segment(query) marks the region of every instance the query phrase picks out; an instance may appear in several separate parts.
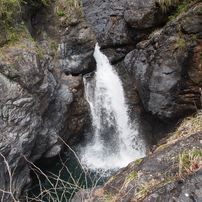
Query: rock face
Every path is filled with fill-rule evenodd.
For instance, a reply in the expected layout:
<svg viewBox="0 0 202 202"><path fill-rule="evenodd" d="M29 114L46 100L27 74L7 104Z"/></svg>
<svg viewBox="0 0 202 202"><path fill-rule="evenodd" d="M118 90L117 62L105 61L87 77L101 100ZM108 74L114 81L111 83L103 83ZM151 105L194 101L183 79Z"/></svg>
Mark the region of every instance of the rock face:
<svg viewBox="0 0 202 202"><path fill-rule="evenodd" d="M201 50L201 21L198 12L201 6L200 3L189 10L189 11L167 25L162 29L158 31L148 40L137 44L137 48L128 54L125 58L125 65L135 78L135 83L143 104L146 109L161 119L173 119L182 116L188 112L194 111L201 106L201 100L200 102L201 92L200 94L201 81L198 77L201 71L201 63L199 50ZM196 27L190 33L190 27ZM195 19L193 26L193 18ZM194 75L194 73L199 72Z"/></svg>
<svg viewBox="0 0 202 202"><path fill-rule="evenodd" d="M136 43L143 39L145 39L154 27L159 26L165 23L167 19L167 15L162 15L161 10L155 0L150 0L146 1L142 0L138 1L126 0L122 0L112 1L108 0L104 1L96 0L84 0L83 5L86 17L91 25L92 24L96 37L100 46L105 49L102 51L106 52L110 60L114 63L124 58L127 53L134 48Z"/></svg>
<svg viewBox="0 0 202 202"><path fill-rule="evenodd" d="M170 8L167 4L167 10L163 12L162 7L159 1L151 0L146 2L142 0L136 1L106 1L102 4L99 0L84 1L84 9L87 19L93 26L94 31L103 51L109 58L111 62L116 68L123 82L125 89L128 103L133 103L130 108L134 108L134 103L143 104L143 108L140 117L150 114L152 118L157 120L157 125L161 122L170 123L196 110L201 107L201 77L199 76L201 71L201 61L200 57L201 43L201 16L200 12L201 2L193 2L176 18L166 25L168 17L178 5L174 3ZM138 96L133 96L135 93L139 95L140 101L138 101ZM136 113L137 109L134 109L132 114ZM145 114L144 109L149 113Z"/></svg>
<svg viewBox="0 0 202 202"><path fill-rule="evenodd" d="M93 55L95 40L93 34L92 29L81 15L81 9L74 17L74 25L71 21L64 25L61 18L66 16L58 16L55 10L58 1L54 2L48 6L43 6L39 0L34 3L28 3L22 6L22 19L18 16L19 23L23 22L24 26L18 42L6 44L8 41L2 41L0 64L0 97L1 101L0 106L0 168L0 189L11 193L6 193L0 192L1 201L5 202L16 199L21 195L24 188L30 184L29 169L29 164L27 161L33 162L42 157L49 158L56 156L63 150L63 144L59 137L70 144L78 141L89 121L89 106L84 98L83 83L82 75L95 69ZM77 9L77 7L72 7L72 9ZM12 179L8 176L12 174ZM79 21L75 20L79 17Z"/></svg>

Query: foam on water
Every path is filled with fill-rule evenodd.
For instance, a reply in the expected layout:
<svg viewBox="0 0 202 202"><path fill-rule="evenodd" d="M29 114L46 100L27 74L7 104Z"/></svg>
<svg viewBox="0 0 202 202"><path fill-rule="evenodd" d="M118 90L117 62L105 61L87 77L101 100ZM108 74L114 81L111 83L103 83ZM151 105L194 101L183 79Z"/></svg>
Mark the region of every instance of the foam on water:
<svg viewBox="0 0 202 202"><path fill-rule="evenodd" d="M99 169L104 170L114 170L125 166L132 161L145 156L145 142L139 137L137 125L129 119L128 112L127 114L128 109L125 103L123 87L121 82L116 72L110 64L108 58L100 51L100 47L96 44L94 55L94 57L97 63L97 68L95 74L92 79L88 76L84 77L85 93L86 98L90 105L92 117L92 128L86 135L88 140L85 146L82 147L80 154L81 163L90 169L95 170Z"/></svg>

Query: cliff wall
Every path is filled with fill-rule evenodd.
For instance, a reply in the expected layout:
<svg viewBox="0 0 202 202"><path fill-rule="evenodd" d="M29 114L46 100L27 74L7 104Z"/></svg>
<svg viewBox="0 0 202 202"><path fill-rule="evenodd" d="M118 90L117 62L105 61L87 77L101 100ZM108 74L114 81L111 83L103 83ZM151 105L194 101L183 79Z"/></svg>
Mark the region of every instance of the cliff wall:
<svg viewBox="0 0 202 202"><path fill-rule="evenodd" d="M60 1L54 1L45 3L45 1L28 1L21 4L16 4L2 1L2 6L8 9L13 5L12 14L7 13L11 11L5 9L0 18L0 27L2 35L0 39L0 97L1 101L0 106L0 182L0 200L4 202L17 199L23 194L21 190L30 185L30 163L27 161L34 162L42 157L47 158L52 158L59 154L63 149L63 144L60 138L72 145L78 140L89 123L90 119L89 112L89 106L84 97L83 81L82 75L95 69L93 54L95 44L95 40L91 26L85 21L84 16L79 4L65 4Z"/></svg>

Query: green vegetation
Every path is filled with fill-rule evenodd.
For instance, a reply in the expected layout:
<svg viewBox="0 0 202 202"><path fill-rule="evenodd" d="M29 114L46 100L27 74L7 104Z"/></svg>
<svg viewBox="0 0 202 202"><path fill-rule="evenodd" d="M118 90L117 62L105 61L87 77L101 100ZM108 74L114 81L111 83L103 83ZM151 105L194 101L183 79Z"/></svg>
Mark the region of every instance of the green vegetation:
<svg viewBox="0 0 202 202"><path fill-rule="evenodd" d="M51 48L55 50L57 50L58 46L58 44L56 42L52 41L51 44Z"/></svg>
<svg viewBox="0 0 202 202"><path fill-rule="evenodd" d="M179 0L159 0L159 4L163 12L166 12L169 8L170 7L175 4L179 2Z"/></svg>
<svg viewBox="0 0 202 202"><path fill-rule="evenodd" d="M182 3L182 4L178 6L173 14L174 15L169 16L169 21L173 20L175 18L180 14L186 11L187 3Z"/></svg>
<svg viewBox="0 0 202 202"><path fill-rule="evenodd" d="M159 181L161 180L153 179L152 180L142 183L138 185L136 195L135 193L134 199L135 201L139 201L139 199L145 196L151 189L151 188L161 182Z"/></svg>
<svg viewBox="0 0 202 202"><path fill-rule="evenodd" d="M58 3L56 7L55 8L55 12L56 10L57 17L66 17L62 19L61 24L66 26L67 25L73 23L73 21L77 22L82 16L83 18L83 12L81 8L82 6L82 1L80 0L58 0Z"/></svg>
<svg viewBox="0 0 202 202"><path fill-rule="evenodd" d="M48 5L50 2L50 0L41 0L43 5Z"/></svg>
<svg viewBox="0 0 202 202"><path fill-rule="evenodd" d="M150 33L149 38L152 38L156 33L162 29L163 28L158 28L154 30Z"/></svg>
<svg viewBox="0 0 202 202"><path fill-rule="evenodd" d="M0 3L0 13L1 23L5 24L9 24L14 22L15 20L15 18L13 18L21 12L21 3L26 4L26 1L24 0L1 0ZM41 0L41 2L42 4L46 5L51 1L49 0Z"/></svg>
<svg viewBox="0 0 202 202"><path fill-rule="evenodd" d="M196 41L197 40L197 36L193 34L192 33L191 37L193 41Z"/></svg>
<svg viewBox="0 0 202 202"><path fill-rule="evenodd" d="M2 34L1 38L0 39L0 44L3 44L9 42L12 44L13 44L19 41L22 37L23 33L25 30L25 25L21 18L21 4L27 4L27 1L23 0L0 0L0 30ZM50 0L41 0L37 3L44 5L48 5L49 2L50 4ZM33 1L29 2L31 4L32 2Z"/></svg>
<svg viewBox="0 0 202 202"><path fill-rule="evenodd" d="M0 3L0 13L1 23L5 24L10 23L14 21L14 18L12 17L14 14L18 14L20 11L21 10L20 3L22 3L22 0L1 0Z"/></svg>
<svg viewBox="0 0 202 202"><path fill-rule="evenodd" d="M137 178L138 174L135 170L131 172L126 178L126 180L130 182Z"/></svg>
<svg viewBox="0 0 202 202"><path fill-rule="evenodd" d="M115 195L116 194L109 193L103 197L103 201L109 201L113 200L113 199Z"/></svg>
<svg viewBox="0 0 202 202"><path fill-rule="evenodd" d="M171 12L172 10L172 13L169 17L169 21L173 20L175 18L182 13L186 11L187 11L188 7L189 4L193 2L202 1L200 0L159 0L159 4L161 9L164 13L170 10ZM197 12L200 14L202 14L202 9L201 9Z"/></svg>
<svg viewBox="0 0 202 202"><path fill-rule="evenodd" d="M58 6L56 7L57 13L60 17L61 16L65 14L67 14L73 10L78 9L80 9L82 5L82 4L81 0L58 0Z"/></svg>
<svg viewBox="0 0 202 202"><path fill-rule="evenodd" d="M172 170L171 174L167 173L162 177L158 179L153 179L149 181L143 182L137 185L137 191L134 199L138 201L141 198L148 194L149 191L155 186L161 187L166 185L167 184L175 181L178 179L182 179L182 180L186 178L186 176L202 168L202 152L201 148L195 148L191 149L186 148L170 160L173 161L173 165L171 169Z"/></svg>
<svg viewBox="0 0 202 202"><path fill-rule="evenodd" d="M198 11L198 14L201 15L202 15L202 5L201 7Z"/></svg>
<svg viewBox="0 0 202 202"><path fill-rule="evenodd" d="M179 48L179 50L184 50L186 47L186 40L184 39L185 38L179 35L176 37L176 48Z"/></svg>
<svg viewBox="0 0 202 202"><path fill-rule="evenodd" d="M143 160L141 159L137 159L132 163L137 164L135 163L139 163Z"/></svg>
<svg viewBox="0 0 202 202"><path fill-rule="evenodd" d="M9 26L7 29L7 41L8 39L11 43L12 44L13 44L18 41L20 41L20 34L23 33L24 29L25 31L25 26L23 21L21 24L16 27Z"/></svg>
<svg viewBox="0 0 202 202"><path fill-rule="evenodd" d="M184 149L180 154L176 156L174 160L176 168L177 166L178 168L178 176L182 178L187 175L193 172L194 172L202 167L202 150L200 149L195 148L191 149Z"/></svg>
<svg viewBox="0 0 202 202"><path fill-rule="evenodd" d="M57 14L59 16L63 16L67 13L64 11L58 11Z"/></svg>

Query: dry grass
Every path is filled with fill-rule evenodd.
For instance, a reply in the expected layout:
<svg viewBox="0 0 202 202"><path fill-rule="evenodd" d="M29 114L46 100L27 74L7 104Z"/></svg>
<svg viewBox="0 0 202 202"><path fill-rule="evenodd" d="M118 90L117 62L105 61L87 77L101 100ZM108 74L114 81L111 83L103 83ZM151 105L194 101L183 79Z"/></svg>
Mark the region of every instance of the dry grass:
<svg viewBox="0 0 202 202"><path fill-rule="evenodd" d="M184 176L188 175L202 168L202 150L194 148L195 149L186 149L177 156L176 156L174 160L177 162L175 164L178 168L178 177L184 178Z"/></svg>
<svg viewBox="0 0 202 202"><path fill-rule="evenodd" d="M159 146L157 148L154 152L160 151L161 150L169 146L182 139L186 138L195 133L202 131L202 110L199 110L197 114L195 116L191 116L184 119L173 134L173 135L168 138L166 143Z"/></svg>
<svg viewBox="0 0 202 202"><path fill-rule="evenodd" d="M82 4L81 0L58 0L57 6L55 8L55 13L59 12L60 11L64 11L64 14L68 14L70 11L70 13L76 9L81 7L82 5Z"/></svg>
<svg viewBox="0 0 202 202"><path fill-rule="evenodd" d="M135 193L134 200L137 201L138 201L146 195L147 195L147 194L152 188L154 186L160 183L162 181L158 179L152 179L152 180L142 183L137 186L137 192Z"/></svg>
<svg viewBox="0 0 202 202"><path fill-rule="evenodd" d="M177 131L181 132L181 136L186 137L190 136L190 135L201 131L202 129L202 110L201 110L194 116L192 116L185 119L184 120L177 129Z"/></svg>
<svg viewBox="0 0 202 202"><path fill-rule="evenodd" d="M152 180L140 183L137 185L136 192L134 198L135 201L138 201L143 198L151 191L154 186L158 186L160 187L165 186L165 185L175 181L178 179L184 180L188 175L193 173L202 168L202 150L201 148L197 148L189 149L186 148L172 159L173 162L173 166L171 167L172 173L175 173L175 175L169 175L167 174L158 179L152 179ZM176 174L175 172L176 169Z"/></svg>
<svg viewBox="0 0 202 202"><path fill-rule="evenodd" d="M166 12L169 8L170 7L175 4L180 2L178 1L180 0L158 0L160 6L163 12Z"/></svg>

